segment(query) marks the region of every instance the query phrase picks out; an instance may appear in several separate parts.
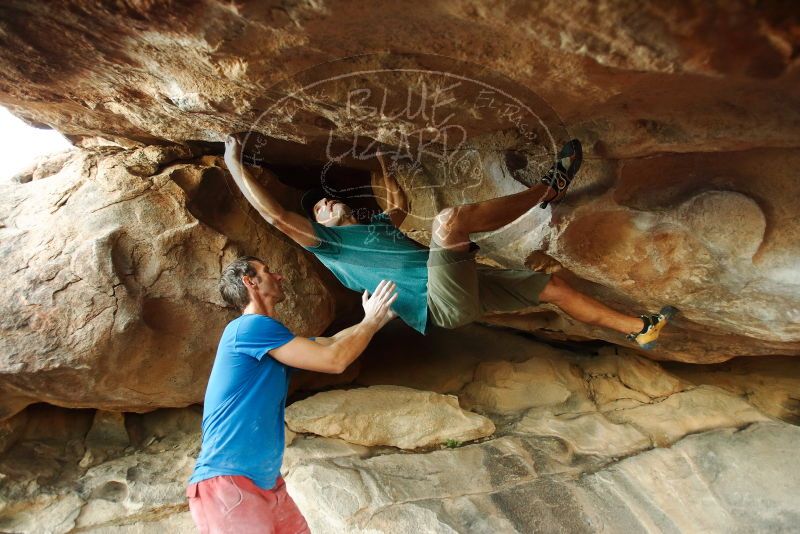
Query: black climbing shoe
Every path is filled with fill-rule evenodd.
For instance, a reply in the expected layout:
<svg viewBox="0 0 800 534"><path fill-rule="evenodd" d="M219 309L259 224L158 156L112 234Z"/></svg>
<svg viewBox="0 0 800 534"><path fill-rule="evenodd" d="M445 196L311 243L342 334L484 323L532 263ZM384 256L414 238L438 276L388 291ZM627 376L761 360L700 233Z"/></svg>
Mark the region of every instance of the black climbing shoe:
<svg viewBox="0 0 800 534"><path fill-rule="evenodd" d="M652 315L642 315L641 318L644 323L643 329L639 332L634 332L626 336L628 340L634 341L646 350L652 349L661 331L678 312L676 308L669 306L664 306L658 314Z"/></svg>
<svg viewBox="0 0 800 534"><path fill-rule="evenodd" d="M561 199L577 173L582 163L582 147L579 140L573 139L565 144L560 151L558 155L558 159L551 167L545 175L541 177L540 182L550 187L549 193L553 195L541 202L540 206L545 209L550 203L559 201Z"/></svg>

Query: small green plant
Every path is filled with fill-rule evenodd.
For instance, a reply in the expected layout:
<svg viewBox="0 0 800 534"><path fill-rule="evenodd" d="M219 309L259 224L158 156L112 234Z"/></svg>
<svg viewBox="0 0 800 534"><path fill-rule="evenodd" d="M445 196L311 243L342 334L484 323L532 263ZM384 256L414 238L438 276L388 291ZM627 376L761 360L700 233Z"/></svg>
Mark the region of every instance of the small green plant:
<svg viewBox="0 0 800 534"><path fill-rule="evenodd" d="M452 439L447 439L444 444L446 448L456 448L460 447L463 443L460 441L450 438Z"/></svg>

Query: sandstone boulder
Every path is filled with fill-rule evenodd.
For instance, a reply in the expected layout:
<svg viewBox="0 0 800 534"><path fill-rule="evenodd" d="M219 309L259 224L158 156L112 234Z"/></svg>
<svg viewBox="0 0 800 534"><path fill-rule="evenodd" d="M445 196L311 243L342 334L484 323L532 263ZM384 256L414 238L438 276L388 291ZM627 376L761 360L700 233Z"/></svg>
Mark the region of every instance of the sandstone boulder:
<svg viewBox="0 0 800 534"><path fill-rule="evenodd" d="M142 442L137 439L126 450L121 449L118 432L102 431L116 426L107 422L111 417L100 412L89 432L93 413L88 410L67 410L37 406L25 410L28 418L24 437L0 459L0 530L27 533L42 532L65 533L79 529L91 532L191 532L195 529L186 504L185 484L192 470L199 447L199 417L194 409L164 410L141 416L134 415L130 426L136 436L146 432L150 437ZM84 451L93 449L106 453L92 466L79 463Z"/></svg>
<svg viewBox="0 0 800 534"><path fill-rule="evenodd" d="M476 369L474 379L463 390L463 402L468 406L495 413L512 413L535 407L550 407L554 409L565 408L569 403L574 407L586 400L585 385L580 372L563 357L548 357L544 355L519 363L503 361L480 363Z"/></svg>
<svg viewBox="0 0 800 534"><path fill-rule="evenodd" d="M285 449L281 471L284 476L293 470L294 466L310 459L331 459L352 456L358 456L364 458L371 456L371 449L367 447L350 443L340 439L310 435L304 438L294 440L292 446Z"/></svg>
<svg viewBox="0 0 800 534"><path fill-rule="evenodd" d="M385 445L406 449L412 449L442 445L449 440L458 442L469 441L489 436L495 431L495 426L488 418L460 409L457 397L444 395L397 386L374 386L367 388L323 392L293 404L286 409L286 423L295 432L312 433L328 437L337 437L356 444L370 446Z"/></svg>
<svg viewBox="0 0 800 534"><path fill-rule="evenodd" d="M503 352L502 347L489 343L490 331L477 325L470 325L455 332L432 327L424 337L399 321L393 321L377 334L361 358L361 370L356 379L357 383L367 386L378 385L398 385L420 390L454 394L472 380L475 367L482 358L491 358L494 351Z"/></svg>
<svg viewBox="0 0 800 534"><path fill-rule="evenodd" d="M399 321L392 321L378 333L359 359L361 369L355 380L360 385L395 385L433 392L456 394L466 385L474 380L476 368L481 362L521 362L533 356L558 356L559 352L551 347L500 329L473 324L454 330L431 327L424 337Z"/></svg>
<svg viewBox="0 0 800 534"><path fill-rule="evenodd" d="M597 412L590 402L527 409L495 416L496 430L487 440L420 451L398 451L397 447L353 445L341 439L299 434L285 452L283 469L288 489L315 532L527 532L557 528L568 532L692 530L697 524L710 532L728 532L744 525L748 531L790 531L800 513L795 498L800 477L789 459L799 438L796 425L768 421L745 400L717 387L681 385L682 391L651 397L630 387L644 398L636 407ZM150 533L195 531L183 496L185 484L199 449L200 407L158 410L147 414L124 414L124 429L131 445L121 450L124 439L118 416L90 410L69 410L37 405L4 422L0 428L13 438L0 456L0 530L14 532L69 531ZM583 382L603 377L615 380L642 367L635 357L605 352L601 357L553 349L563 361L583 371ZM674 384L675 376L653 363L639 384ZM383 402L371 420L379 430L388 427L386 413L400 414L407 406ZM107 454L91 466L79 462L91 448ZM354 421L367 414L342 403L348 410L337 413L343 427L342 414L355 414ZM464 414L447 403L447 424ZM395 428L407 435L412 427L394 416ZM716 373L719 382L731 373L726 363ZM360 390L326 392L344 397ZM529 362L530 354L522 354L516 364Z"/></svg>
<svg viewBox="0 0 800 534"><path fill-rule="evenodd" d="M599 410L606 411L617 409L622 409L634 407L651 401L650 397L638 391L628 388L616 377L601 377L592 377L589 382L589 386L592 398L597 406Z"/></svg>
<svg viewBox="0 0 800 534"><path fill-rule="evenodd" d="M619 410L605 412L606 417L613 422L630 424L645 434L655 443L662 446L672 443L685 435L715 428L735 427L739 428L755 422L770 420L743 400L711 386L701 386L694 389L678 393L660 402Z"/></svg>
<svg viewBox="0 0 800 534"><path fill-rule="evenodd" d="M531 410L514 427L514 431L537 436L551 436L563 441L575 454L600 456L610 458L630 455L643 449L649 448L652 444L649 438L629 423L617 424L611 422L601 413L556 416Z"/></svg>
<svg viewBox="0 0 800 534"><path fill-rule="evenodd" d="M665 397L683 390L683 385L678 378L665 371L657 364L638 355L633 354L618 350L614 350L614 355L618 356L616 366L618 379L629 388L643 393L652 398ZM611 351L601 351L601 358Z"/></svg>
<svg viewBox="0 0 800 534"><path fill-rule="evenodd" d="M578 362L584 372L593 401L601 411L629 408L650 402L654 399L665 397L686 389L689 385L661 368L658 364L646 359L632 351L617 347L602 347L598 357Z"/></svg>
<svg viewBox="0 0 800 534"><path fill-rule="evenodd" d="M437 209L522 191L547 165L548 156L569 136L584 140L586 162L566 201L549 210L534 209L504 231L477 237L484 256L499 266L560 268L576 287L629 313L655 312L664 304L676 305L683 313L649 357L700 363L720 362L739 355L796 355L800 346L797 311L798 182L785 170L798 168L799 107L797 14L780 3L716 3L682 0L669 9L622 2L542 2L533 9L526 5L485 6L460 0L441 6L419 1L416 6L387 5L373 11L342 1L267 7L251 4L145 2L122 6L91 3L11 2L0 7L0 102L33 124L50 125L76 141L94 145L98 136L127 147L154 143L218 143L227 132L253 130L268 140L258 159L265 164L328 164L327 141L367 143L376 139L394 146L417 135L431 150L449 132L464 142L450 147L458 156L447 166L420 157L418 169L401 183L412 201L407 230L424 242ZM579 324L546 306L517 316L490 319L558 339L601 339L630 347L619 334ZM395 50L416 50L419 54L363 54L364 50L383 49L389 33ZM503 155L510 149L526 156L529 165L509 167ZM353 105L353 91L364 97Z"/></svg>
<svg viewBox="0 0 800 534"><path fill-rule="evenodd" d="M489 260L509 267L537 266L543 258L560 266L562 275L575 287L631 315L657 312L663 305L671 304L682 311L652 351L641 353L650 358L705 363L724 361L738 355L795 355L800 348L794 302L798 300L797 283L790 266L797 262L797 248L789 245L800 233L789 213L797 213L795 199L800 198L797 182L786 178L783 165L800 165L800 153L795 149L742 151L727 154L662 156L626 163L618 175L616 169L587 166L576 182L594 194L576 194L549 212L534 208L510 226L475 238ZM517 313L486 316L488 322L536 332L555 339L601 339L638 350L620 334L578 323L550 305ZM520 192L525 187L517 183L508 184L507 171L484 160L482 166L483 182L464 191L437 189L435 193L419 192L412 202L428 220L442 207ZM425 195L434 199L427 203L416 198Z"/></svg>
<svg viewBox="0 0 800 534"><path fill-rule="evenodd" d="M613 157L640 155L661 145L675 152L723 146L727 148L768 143L786 145L796 129L796 111L775 96L791 94L796 59L792 54L794 16L779 5L722 4L713 6L689 0L669 10L610 2L602 4L545 2L533 11L526 6L479 6L458 0L445 8L419 2L414 8L387 5L380 13L340 1L327 5L307 4L281 8L244 4L231 7L207 1L175 6L159 2L123 7L82 3L80 9L37 2L13 2L3 6L2 100L32 121L50 124L71 135L97 135L130 139L219 140L218 133L245 128L269 105L271 96L263 88L315 65L366 50L384 49L386 31L390 31L396 49L439 54L487 66L530 87L555 106L559 114L602 139ZM295 131L310 135L314 122L299 114ZM360 65L374 66L369 58L360 58ZM785 124L789 129L779 133L774 124ZM688 25L700 31L689 35L684 30Z"/></svg>
<svg viewBox="0 0 800 534"><path fill-rule="evenodd" d="M792 357L781 357L777 358L738 358L721 365L702 365L670 364L668 371L698 385L703 384L712 385L741 396L765 414L796 424L800 423L800 367Z"/></svg>
<svg viewBox="0 0 800 534"><path fill-rule="evenodd" d="M483 320L560 341L605 340L627 350L573 353L477 327L382 345L380 356L333 380L374 387L321 394L290 406L327 434L367 443L369 447L308 435L297 436L287 452L287 486L316 532L789 532L800 522L796 461L798 428L763 414L797 422L799 408L794 359L800 354L799 183L791 171L800 167L800 21L790 2L594 2L484 3L471 1L382 3L374 9L339 0L268 5L257 2L47 2L14 0L0 5L0 103L35 126L52 126L87 150L49 158L0 187L0 332L0 530L15 532L192 532L182 488L199 447L198 408L120 415L200 401L220 329L234 314L223 309L213 286L222 264L240 253L257 254L290 277L280 319L302 335L320 334L349 302L341 289L307 254L265 225L239 198L218 158L225 133L250 130L260 135L249 157L298 188L321 182L331 161L353 173L371 168L356 152L375 140L403 151L417 138L415 163L397 173L412 210L402 228L421 243L429 242L431 219L440 209L520 192L538 179L561 142L576 136L584 142L585 164L565 200L545 210L534 208L500 231L475 236L482 264L558 272L575 287L628 314L651 313L668 303L682 310L653 351L643 352L618 333L582 325L548 304ZM728 367L666 368L647 360L716 364L739 356L764 356L764 365L733 359ZM264 171L255 171L285 200L295 206L298 194ZM463 411L455 399L437 393L453 393L494 420ZM400 453L395 447L435 447L448 438L453 448ZM388 34L394 50L418 50L419 54L362 53L385 49ZM57 410L37 402L105 410ZM304 390L333 384L311 376ZM458 441L489 437L461 447Z"/></svg>
<svg viewBox="0 0 800 534"><path fill-rule="evenodd" d="M616 531L690 531L697 530L709 532L754 531L791 531L794 527L786 523L795 521L800 515L797 505L786 500L787 496L797 490L797 467L781 460L785 453L794 449L794 444L800 437L800 429L790 425L770 423L757 423L741 431L721 430L689 436L668 449L655 449L625 460L600 472L585 476L579 482L583 489L581 495L588 498L591 517L606 516L600 522L606 529Z"/></svg>
<svg viewBox="0 0 800 534"><path fill-rule="evenodd" d="M800 510L792 496L797 487L797 470L777 457L791 451L799 429L788 424L758 423L740 432L720 430L690 436L670 448L649 450L574 478L539 470L544 456L555 452L543 441L505 437L458 449L432 452L421 457L407 454L388 454L366 459L353 457L330 460L311 460L294 468L287 480L313 531L358 533L373 532L528 532L542 530L578 532L614 531L661 532L672 529L691 530L700 525L708 532L724 532L744 526L750 530L790 530ZM743 471L742 462L754 467Z"/></svg>
<svg viewBox="0 0 800 534"><path fill-rule="evenodd" d="M186 147L148 147L140 149L103 148L75 151L57 174L27 183L0 184L3 207L0 211L0 249L3 254L0 326L0 419L10 416L32 402L43 401L62 406L138 410L198 403L202 398L220 331L236 314L225 308L216 287L222 266L242 253L257 255L286 275L287 300L280 306L280 318L297 334L319 334L332 319L335 300L310 260L242 205L244 200L233 191L229 175L213 161L199 162Z"/></svg>

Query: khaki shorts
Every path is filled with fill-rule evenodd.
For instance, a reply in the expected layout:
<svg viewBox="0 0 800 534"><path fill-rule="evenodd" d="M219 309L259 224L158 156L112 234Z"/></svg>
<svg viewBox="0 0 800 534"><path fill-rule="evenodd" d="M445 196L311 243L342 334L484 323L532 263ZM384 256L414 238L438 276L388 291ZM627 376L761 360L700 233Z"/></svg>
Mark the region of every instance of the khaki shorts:
<svg viewBox="0 0 800 534"><path fill-rule="evenodd" d="M539 295L550 280L550 275L527 270L500 269L478 265L475 260L476 247L473 243L469 251L454 251L442 248L435 245L431 248L428 263L428 294L427 299L430 319L434 325L446 328L455 328L478 320L486 314L494 312L511 312L539 304Z"/></svg>

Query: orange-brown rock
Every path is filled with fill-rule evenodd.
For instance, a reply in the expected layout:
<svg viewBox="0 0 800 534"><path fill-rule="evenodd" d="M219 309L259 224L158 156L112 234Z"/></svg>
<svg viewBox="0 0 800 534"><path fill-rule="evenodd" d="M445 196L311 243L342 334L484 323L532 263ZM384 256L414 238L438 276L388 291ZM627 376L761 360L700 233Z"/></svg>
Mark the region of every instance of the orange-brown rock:
<svg viewBox="0 0 800 534"><path fill-rule="evenodd" d="M324 62L376 50L408 51L438 54L484 66L527 86L548 101L572 128L579 128L589 144L598 142L612 158L650 155L659 152L725 151L764 146L795 146L798 133L796 100L798 13L788 2L758 4L682 0L667 7L616 1L592 2L483 4L460 0L443 4L379 2L368 7L343 0L286 5L256 2L222 3L210 0L199 2L146 2L118 5L79 1L67 3L7 1L0 12L4 43L0 59L0 102L34 122L48 124L72 136L99 135L142 140L218 140L224 132L247 129L275 97L266 89L283 79Z"/></svg>
<svg viewBox="0 0 800 534"><path fill-rule="evenodd" d="M257 255L286 276L286 301L280 305L280 319L297 334L318 335L333 318L334 299L308 258L246 208L242 197L234 193L231 177L211 159L198 160L186 147L149 147L140 149L102 148L75 151L56 174L26 183L0 184L2 203L0 239L3 261L0 267L2 312L0 319L0 420L32 403L42 401L62 406L141 411L164 406L181 406L201 402L220 332L236 312L226 309L216 288L221 268L241 253Z"/></svg>
<svg viewBox="0 0 800 534"><path fill-rule="evenodd" d="M522 191L503 159L504 150L530 150L514 113L472 105L482 94L478 81L506 90L533 107L557 142L570 135L584 140L586 162L566 201L551 210L534 210L500 233L477 237L486 259L503 266L561 266L573 285L629 313L654 312L667 303L683 312L649 357L703 363L722 361L740 355L795 355L800 351L798 257L800 187L791 172L800 164L800 35L797 9L789 2L742 3L683 0L665 6L616 1L482 4L470 1L358 4L340 1L272 5L256 2L146 2L125 4L9 2L0 7L0 102L32 123L49 125L86 145L103 136L126 146L155 143L219 142L227 132L252 129L268 137L263 162L299 165L325 162L324 147L330 133L393 144L436 123L430 112L392 118L392 114L366 113L384 91L391 90L390 108L421 94L419 70L463 76L465 84L446 90L439 119L453 112L468 141L455 165L441 168L423 160L422 171L400 181L410 196L412 214L405 228L423 242L432 217L440 208ZM626 345L621 335L579 324L550 308L490 320L558 339L600 339ZM390 71L383 80L359 79L375 98L352 113L347 96L353 88L340 73ZM292 93L325 80L324 92ZM535 180L541 168L532 164L521 174ZM390 48L393 53L362 56L365 52ZM158 316L160 301L148 304Z"/></svg>

